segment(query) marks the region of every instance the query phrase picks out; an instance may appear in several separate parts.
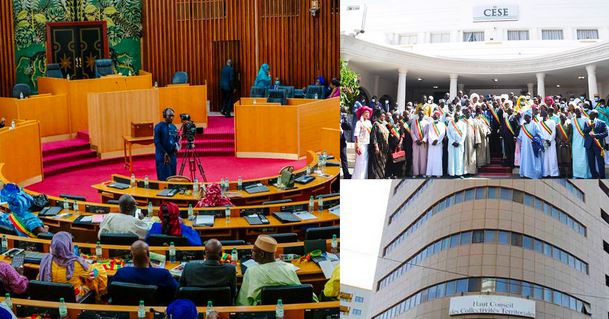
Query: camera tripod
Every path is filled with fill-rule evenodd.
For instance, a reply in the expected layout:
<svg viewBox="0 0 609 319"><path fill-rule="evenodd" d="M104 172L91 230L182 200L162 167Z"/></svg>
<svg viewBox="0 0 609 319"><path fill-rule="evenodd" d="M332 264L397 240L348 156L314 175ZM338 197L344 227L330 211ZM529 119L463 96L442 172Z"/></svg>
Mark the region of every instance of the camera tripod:
<svg viewBox="0 0 609 319"><path fill-rule="evenodd" d="M190 174L191 181L194 181L196 175L196 171L198 168L199 173L202 177L204 182L207 182L206 176L203 168L202 163L196 152L194 148L194 141L188 141L186 147L186 151L182 155L182 160L179 171L179 175L183 176L183 172L187 161Z"/></svg>

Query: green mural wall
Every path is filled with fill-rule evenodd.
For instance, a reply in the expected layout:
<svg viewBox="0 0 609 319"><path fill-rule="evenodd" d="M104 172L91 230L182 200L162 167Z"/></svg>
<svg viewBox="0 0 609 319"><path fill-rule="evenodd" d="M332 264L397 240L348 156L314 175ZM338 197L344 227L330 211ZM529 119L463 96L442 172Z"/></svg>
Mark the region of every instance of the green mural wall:
<svg viewBox="0 0 609 319"><path fill-rule="evenodd" d="M134 74L141 69L141 58L140 45L142 33L142 0L13 0L16 53L16 83L27 83L33 90L37 91L36 78L45 74L46 68L45 42L46 38L46 22L98 21L102 20L106 21L110 57L114 62L117 71L127 75L130 71Z"/></svg>

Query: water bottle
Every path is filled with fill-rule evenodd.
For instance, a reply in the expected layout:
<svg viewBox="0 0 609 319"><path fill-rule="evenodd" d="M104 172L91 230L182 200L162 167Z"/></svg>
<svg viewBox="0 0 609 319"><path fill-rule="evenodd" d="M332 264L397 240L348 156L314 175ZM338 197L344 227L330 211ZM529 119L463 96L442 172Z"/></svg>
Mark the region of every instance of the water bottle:
<svg viewBox="0 0 609 319"><path fill-rule="evenodd" d="M188 211L188 219L192 221L193 219L194 221L194 216L192 204L189 204Z"/></svg>
<svg viewBox="0 0 609 319"><path fill-rule="evenodd" d="M238 252L236 248L233 248L231 254L231 260L234 265L236 265L238 260Z"/></svg>
<svg viewBox="0 0 609 319"><path fill-rule="evenodd" d="M102 248L100 242L101 241L97 241L96 246L96 254L97 260L101 260L102 258Z"/></svg>
<svg viewBox="0 0 609 319"><path fill-rule="evenodd" d="M331 248L330 252L334 254L338 253L338 247L337 238L336 234L333 234L331 242Z"/></svg>
<svg viewBox="0 0 609 319"><path fill-rule="evenodd" d="M69 210L69 202L66 200L68 199L64 200L63 205L63 207L65 210Z"/></svg>
<svg viewBox="0 0 609 319"><path fill-rule="evenodd" d="M237 187L237 188L240 192L242 189L242 179L240 175L238 178Z"/></svg>
<svg viewBox="0 0 609 319"><path fill-rule="evenodd" d="M152 217L153 215L153 206L151 202L148 203L147 211L147 215L148 217Z"/></svg>
<svg viewBox="0 0 609 319"><path fill-rule="evenodd" d="M229 177L225 178L224 186L225 188L225 192L229 191L229 178L227 178Z"/></svg>
<svg viewBox="0 0 609 319"><path fill-rule="evenodd" d="M11 123L11 129L15 129L16 128L16 124L14 120L12 120Z"/></svg>
<svg viewBox="0 0 609 319"><path fill-rule="evenodd" d="M230 215L231 213L230 208L231 207L227 206L225 208L225 215L226 223L229 223L230 221Z"/></svg>
<svg viewBox="0 0 609 319"><path fill-rule="evenodd" d="M308 211L310 213L312 213L314 210L314 197L312 196L310 196Z"/></svg>
<svg viewBox="0 0 609 319"><path fill-rule="evenodd" d="M4 302L8 308L12 310L13 306L12 301L10 295L10 293L6 293L5 295L5 299Z"/></svg>
<svg viewBox="0 0 609 319"><path fill-rule="evenodd" d="M318 200L318 211L321 212L323 211L323 199L321 196Z"/></svg>
<svg viewBox="0 0 609 319"><path fill-rule="evenodd" d="M209 318L212 314L214 311L213 307L212 302L210 299L207 304L205 318Z"/></svg>
<svg viewBox="0 0 609 319"><path fill-rule="evenodd" d="M256 98L253 99L253 103L255 106L256 102Z"/></svg>
<svg viewBox="0 0 609 319"><path fill-rule="evenodd" d="M67 310L67 306L66 306L64 298L60 298L59 301L60 302L58 310L59 310L59 314L60 318L67 318L68 311Z"/></svg>
<svg viewBox="0 0 609 319"><path fill-rule="evenodd" d="M8 243L6 235L2 235L1 245L2 253L6 252L8 249Z"/></svg>
<svg viewBox="0 0 609 319"><path fill-rule="evenodd" d="M78 204L76 200L74 200L73 203L73 210L76 212L78 212Z"/></svg>
<svg viewBox="0 0 609 319"><path fill-rule="evenodd" d="M132 76L132 73L130 69L128 72L128 76Z"/></svg>
<svg viewBox="0 0 609 319"><path fill-rule="evenodd" d="M79 256L80 256L79 246L78 245L74 245L74 255Z"/></svg>
<svg viewBox="0 0 609 319"><path fill-rule="evenodd" d="M314 99L318 99L318 94L316 93L315 92Z"/></svg>
<svg viewBox="0 0 609 319"><path fill-rule="evenodd" d="M140 318L145 318L146 316L146 311L145 307L144 302L143 300L140 300L138 309L137 313L137 317Z"/></svg>
<svg viewBox="0 0 609 319"><path fill-rule="evenodd" d="M175 242L170 242L169 253L169 258L172 263L176 261L176 249L174 243Z"/></svg>
<svg viewBox="0 0 609 319"><path fill-rule="evenodd" d="M147 190L149 186L149 182L148 175L145 175L144 182L144 186Z"/></svg>
<svg viewBox="0 0 609 319"><path fill-rule="evenodd" d="M275 313L275 318L278 319L284 319L284 311L282 301L282 299L278 299L277 302Z"/></svg>
<svg viewBox="0 0 609 319"><path fill-rule="evenodd" d="M154 83L154 88L158 88L158 83L156 80Z"/></svg>
<svg viewBox="0 0 609 319"><path fill-rule="evenodd" d="M67 74L66 79L69 80L70 80L70 74Z"/></svg>
<svg viewBox="0 0 609 319"><path fill-rule="evenodd" d="M21 99L25 99L24 98L23 92L20 92L19 98Z"/></svg>
<svg viewBox="0 0 609 319"><path fill-rule="evenodd" d="M131 187L135 187L137 186L135 174L132 173L131 176L130 185Z"/></svg>
<svg viewBox="0 0 609 319"><path fill-rule="evenodd" d="M306 172L306 174L307 176L311 174L312 170L310 165L307 165Z"/></svg>
<svg viewBox="0 0 609 319"><path fill-rule="evenodd" d="M193 186L193 193L196 193L199 189L198 179L195 176Z"/></svg>

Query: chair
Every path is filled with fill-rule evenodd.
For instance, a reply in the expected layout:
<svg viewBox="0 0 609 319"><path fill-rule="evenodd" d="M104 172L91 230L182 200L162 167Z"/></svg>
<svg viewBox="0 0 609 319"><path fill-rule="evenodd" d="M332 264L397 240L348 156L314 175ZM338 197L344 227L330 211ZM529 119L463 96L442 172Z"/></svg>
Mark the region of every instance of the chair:
<svg viewBox="0 0 609 319"><path fill-rule="evenodd" d="M189 246L187 237L177 236L173 236L161 234L153 234L149 236L147 241L150 246L169 246L172 241L175 246Z"/></svg>
<svg viewBox="0 0 609 319"><path fill-rule="evenodd" d="M169 182L187 182L192 183L192 181L188 177L180 175L175 175L167 177L166 181Z"/></svg>
<svg viewBox="0 0 609 319"><path fill-rule="evenodd" d="M273 238L279 243L297 242L298 240L298 235L295 233L280 233L276 234L269 234L267 235Z"/></svg>
<svg viewBox="0 0 609 319"><path fill-rule="evenodd" d="M35 280L31 280L28 285L28 289L26 293L29 299L36 300L53 301L57 301L61 298L64 298L65 302L70 303L89 303L89 301L94 302L94 298L91 300L94 295L91 291L84 296L77 300L76 300L74 288L70 283L62 283L50 282Z"/></svg>
<svg viewBox="0 0 609 319"><path fill-rule="evenodd" d="M268 97L269 95L267 102L270 103L279 103L282 105L286 105L287 103L287 94L285 90L281 89L275 90L272 89L268 91Z"/></svg>
<svg viewBox="0 0 609 319"><path fill-rule="evenodd" d="M317 99L322 99L326 98L323 95L323 86L321 86L309 85L306 90L305 94L305 98L308 99L314 99L316 98L315 96L317 95Z"/></svg>
<svg viewBox="0 0 609 319"><path fill-rule="evenodd" d="M17 235L16 231L13 229L3 225L0 225L0 234L13 235Z"/></svg>
<svg viewBox="0 0 609 319"><path fill-rule="evenodd" d="M60 196L58 197L70 200L81 201L86 201L86 198L83 196L78 195L64 194L60 194Z"/></svg>
<svg viewBox="0 0 609 319"><path fill-rule="evenodd" d="M118 205L119 205L119 200L117 200L111 199L113 200L109 200L108 199L107 204Z"/></svg>
<svg viewBox="0 0 609 319"><path fill-rule="evenodd" d="M292 202L292 199L279 199L281 200L266 201L261 204L262 205L268 205L275 204L288 203Z"/></svg>
<svg viewBox="0 0 609 319"><path fill-rule="evenodd" d="M15 98L20 98L20 96L22 93L24 97L28 97L31 95L32 95L31 89L27 84L19 83L14 85L12 95Z"/></svg>
<svg viewBox="0 0 609 319"><path fill-rule="evenodd" d="M304 98L305 96L305 90L303 89L295 89L294 92L294 98Z"/></svg>
<svg viewBox="0 0 609 319"><path fill-rule="evenodd" d="M63 73L61 72L60 65L57 63L49 63L51 64L47 64L47 66L45 74L46 77L55 78L63 78Z"/></svg>
<svg viewBox="0 0 609 319"><path fill-rule="evenodd" d="M255 87L251 87L250 92L250 97L257 98L263 98L267 96L267 89L265 88Z"/></svg>
<svg viewBox="0 0 609 319"><path fill-rule="evenodd" d="M177 71L174 75L172 80L172 84L187 84L188 82L188 76L187 72L183 71Z"/></svg>
<svg viewBox="0 0 609 319"><path fill-rule="evenodd" d="M277 299L282 299L282 304L308 303L312 302L313 288L311 284L303 284L305 285L285 286L263 287L261 291L261 305L273 305L277 304Z"/></svg>
<svg viewBox="0 0 609 319"><path fill-rule="evenodd" d="M51 240L53 238L54 234L50 232L42 232L37 234L37 238L42 239Z"/></svg>
<svg viewBox="0 0 609 319"><path fill-rule="evenodd" d="M243 240L220 240L220 243L224 246L231 246L244 245L248 244ZM204 244L205 245L207 241L205 241Z"/></svg>
<svg viewBox="0 0 609 319"><path fill-rule="evenodd" d="M233 305L231 292L230 287L210 287L206 288L196 287L180 287L177 294L177 298L182 299L188 299L194 302L196 306L206 306L208 301L212 301L213 306L231 306Z"/></svg>
<svg viewBox="0 0 609 319"><path fill-rule="evenodd" d="M278 86L278 89L282 89L286 91L286 94L287 98L293 98L294 96L294 86Z"/></svg>
<svg viewBox="0 0 609 319"><path fill-rule="evenodd" d="M315 250L320 250L324 253L327 249L326 240L324 239L317 239L313 240L304 240L304 255L305 255Z"/></svg>
<svg viewBox="0 0 609 319"><path fill-rule="evenodd" d="M108 294L110 298L111 304L118 305L139 305L140 300L143 300L145 305L157 305L158 301L157 290L158 292L158 287L154 285L144 285L122 282L114 281L109 285Z"/></svg>
<svg viewBox="0 0 609 319"><path fill-rule="evenodd" d="M106 75L110 75L114 74L112 59L96 59L95 62L95 74L96 78L98 78Z"/></svg>
<svg viewBox="0 0 609 319"><path fill-rule="evenodd" d="M100 244L121 245L130 245L140 238L134 234L128 233L113 233L105 232L100 235Z"/></svg>
<svg viewBox="0 0 609 319"><path fill-rule="evenodd" d="M305 240L320 239L332 239L332 236L335 235L338 237L340 236L340 227L338 226L327 226L325 227L316 227L310 228L305 231Z"/></svg>

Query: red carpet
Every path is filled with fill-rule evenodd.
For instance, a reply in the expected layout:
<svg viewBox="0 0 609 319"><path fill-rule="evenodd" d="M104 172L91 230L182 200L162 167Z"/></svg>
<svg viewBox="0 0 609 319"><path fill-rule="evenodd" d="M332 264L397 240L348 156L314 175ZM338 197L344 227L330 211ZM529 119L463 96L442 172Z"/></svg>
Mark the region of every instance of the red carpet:
<svg viewBox="0 0 609 319"><path fill-rule="evenodd" d="M480 177L506 178L510 178L513 176L511 167L506 167L502 165L503 161L502 157L491 157L491 163L485 167L479 168L477 176Z"/></svg>
<svg viewBox="0 0 609 319"><path fill-rule="evenodd" d="M109 180L112 174L118 174L129 175L129 171L123 167L123 157L103 161L96 158L95 152L91 152L87 132L79 132L77 138L68 140L43 144L43 153L44 181L27 187L31 190L57 196L63 193L85 196L88 201L100 201L100 196L90 185ZM234 123L233 118L216 117L209 117L209 126L204 132L203 136L197 136L195 147L200 157L208 181L218 181L223 177L235 181L240 175L244 180L276 175L281 168L287 165L293 165L296 169L306 166L306 160L297 161L262 159L239 159L234 157ZM143 178L146 174L151 179L157 179L153 154L134 157L134 172L138 178ZM178 172L181 164L180 156L178 157ZM183 174L189 176L188 166ZM199 180L203 179L198 175Z"/></svg>

